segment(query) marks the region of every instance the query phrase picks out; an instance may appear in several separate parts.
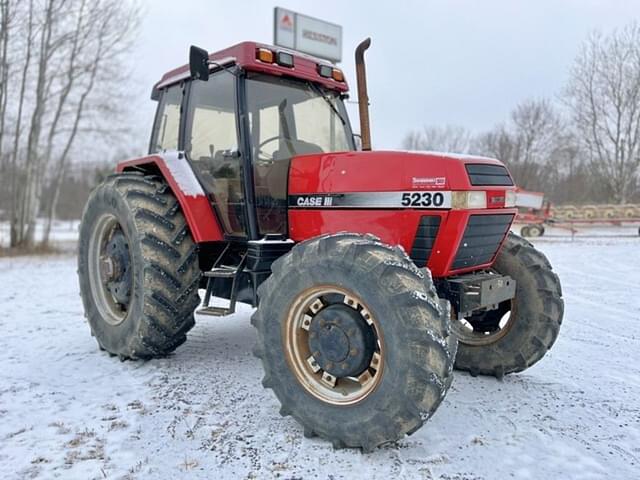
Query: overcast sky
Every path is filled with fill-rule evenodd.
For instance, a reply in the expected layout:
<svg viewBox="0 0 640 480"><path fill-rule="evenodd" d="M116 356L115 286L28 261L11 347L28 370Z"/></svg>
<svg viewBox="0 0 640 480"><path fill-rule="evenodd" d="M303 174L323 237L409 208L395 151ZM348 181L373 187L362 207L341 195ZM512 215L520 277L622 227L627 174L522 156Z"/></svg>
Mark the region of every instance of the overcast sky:
<svg viewBox="0 0 640 480"><path fill-rule="evenodd" d="M407 132L420 126L456 124L481 132L506 119L510 110L519 102L530 97L553 97L559 95L566 80L569 68L585 36L593 29L608 31L640 17L640 0L526 0L324 1L194 0L147 0L139 44L134 54L136 60L135 77L144 88L141 93L140 121L144 135L148 135L155 104L148 97L152 84L166 71L187 62L189 45L193 44L214 51L244 40L273 43L273 6L280 6L339 24L343 26L343 68L353 89L352 98L356 97L353 52L356 45L367 36L372 37L372 45L366 56L371 106L372 137L375 148L398 148ZM359 131L356 107L351 105L350 112L354 130Z"/></svg>

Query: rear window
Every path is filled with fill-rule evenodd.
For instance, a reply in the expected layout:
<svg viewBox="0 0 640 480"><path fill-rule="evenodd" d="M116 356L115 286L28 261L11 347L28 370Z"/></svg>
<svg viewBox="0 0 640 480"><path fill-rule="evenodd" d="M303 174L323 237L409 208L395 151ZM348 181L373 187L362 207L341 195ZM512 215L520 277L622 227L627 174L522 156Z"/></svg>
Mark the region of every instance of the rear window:
<svg viewBox="0 0 640 480"><path fill-rule="evenodd" d="M178 146L180 119L180 111L182 99L182 89L178 84L163 91L158 108L154 125L154 131L152 132L151 153L160 152L170 150L177 150Z"/></svg>

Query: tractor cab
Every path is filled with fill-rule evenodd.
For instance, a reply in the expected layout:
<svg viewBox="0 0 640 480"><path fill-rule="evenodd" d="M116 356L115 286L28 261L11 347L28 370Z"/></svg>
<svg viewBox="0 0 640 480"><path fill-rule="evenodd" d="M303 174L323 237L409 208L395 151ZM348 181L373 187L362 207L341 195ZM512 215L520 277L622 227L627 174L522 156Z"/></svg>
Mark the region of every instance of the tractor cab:
<svg viewBox="0 0 640 480"><path fill-rule="evenodd" d="M212 55L192 46L190 69L182 68L167 74L153 89L152 98L159 101L150 146L150 154L162 154L175 150L183 153L215 209L222 233L226 237L257 239L270 234L287 235L287 186L291 159L299 155L355 151L353 135L343 101L347 86L341 71L328 64L281 49L246 42Z"/></svg>

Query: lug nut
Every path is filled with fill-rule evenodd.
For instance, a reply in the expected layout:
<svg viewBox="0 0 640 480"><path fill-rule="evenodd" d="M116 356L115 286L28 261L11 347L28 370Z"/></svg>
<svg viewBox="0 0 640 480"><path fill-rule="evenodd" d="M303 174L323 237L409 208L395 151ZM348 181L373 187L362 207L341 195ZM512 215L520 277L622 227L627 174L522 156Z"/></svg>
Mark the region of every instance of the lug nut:
<svg viewBox="0 0 640 480"><path fill-rule="evenodd" d="M110 279L114 277L115 271L115 266L112 258L110 257L104 257L102 260L102 267L105 275L107 279Z"/></svg>

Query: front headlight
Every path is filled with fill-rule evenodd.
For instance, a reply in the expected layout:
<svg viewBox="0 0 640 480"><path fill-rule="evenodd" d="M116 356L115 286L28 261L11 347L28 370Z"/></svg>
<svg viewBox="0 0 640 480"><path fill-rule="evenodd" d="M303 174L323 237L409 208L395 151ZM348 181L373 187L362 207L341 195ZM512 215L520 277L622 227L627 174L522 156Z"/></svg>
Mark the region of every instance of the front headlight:
<svg viewBox="0 0 640 480"><path fill-rule="evenodd" d="M507 190L505 194L505 208L512 208L516 206L517 198L517 194L515 190Z"/></svg>
<svg viewBox="0 0 640 480"><path fill-rule="evenodd" d="M452 209L483 209L487 207L487 197L485 191L454 191L452 194Z"/></svg>

